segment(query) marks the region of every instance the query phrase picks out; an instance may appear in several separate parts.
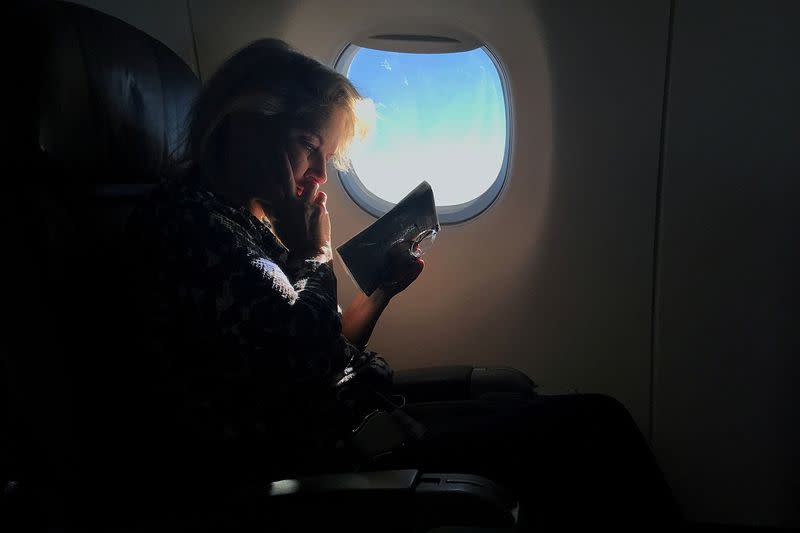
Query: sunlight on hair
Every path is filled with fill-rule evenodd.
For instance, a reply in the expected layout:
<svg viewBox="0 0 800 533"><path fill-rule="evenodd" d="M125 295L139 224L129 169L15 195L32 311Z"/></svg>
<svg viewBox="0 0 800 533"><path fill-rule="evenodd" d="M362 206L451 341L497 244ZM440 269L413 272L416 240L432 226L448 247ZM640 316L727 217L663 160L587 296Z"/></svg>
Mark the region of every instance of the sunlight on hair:
<svg viewBox="0 0 800 533"><path fill-rule="evenodd" d="M368 98L362 98L357 101L354 108L356 119L355 136L355 140L359 141L363 141L374 131L376 123L376 108L373 101Z"/></svg>

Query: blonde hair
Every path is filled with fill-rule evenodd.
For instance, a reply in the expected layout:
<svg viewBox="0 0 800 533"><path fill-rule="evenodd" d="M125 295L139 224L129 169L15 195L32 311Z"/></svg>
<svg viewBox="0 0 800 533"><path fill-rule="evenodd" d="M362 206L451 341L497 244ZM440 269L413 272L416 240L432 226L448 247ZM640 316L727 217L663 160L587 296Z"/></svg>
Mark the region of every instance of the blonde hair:
<svg viewBox="0 0 800 533"><path fill-rule="evenodd" d="M201 175L213 172L218 160L221 145L218 133L219 127L231 113L240 111L255 112L275 120L275 128L302 127L316 129L323 123L335 109L345 110L345 129L332 161L336 168L346 171L350 166L348 149L355 136L364 136L371 126L358 118L357 107L362 107L365 101L346 77L321 63L296 51L283 41L275 39L263 39L254 42L239 51L226 61L203 87L192 108L181 166L195 168Z"/></svg>

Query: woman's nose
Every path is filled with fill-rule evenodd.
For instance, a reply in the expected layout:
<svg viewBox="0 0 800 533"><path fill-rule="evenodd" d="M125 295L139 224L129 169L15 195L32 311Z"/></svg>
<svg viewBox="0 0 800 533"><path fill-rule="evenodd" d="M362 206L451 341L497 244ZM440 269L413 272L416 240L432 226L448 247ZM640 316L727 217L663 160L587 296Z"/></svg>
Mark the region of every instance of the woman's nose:
<svg viewBox="0 0 800 533"><path fill-rule="evenodd" d="M311 176L317 184L322 185L327 182L327 166L326 162L324 158L319 158L319 160L315 161L313 165L309 170Z"/></svg>

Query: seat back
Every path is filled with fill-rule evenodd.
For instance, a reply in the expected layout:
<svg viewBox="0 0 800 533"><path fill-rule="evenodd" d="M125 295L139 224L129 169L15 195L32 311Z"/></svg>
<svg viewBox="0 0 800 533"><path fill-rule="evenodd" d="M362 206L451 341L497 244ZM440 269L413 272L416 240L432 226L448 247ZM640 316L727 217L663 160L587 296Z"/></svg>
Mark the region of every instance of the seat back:
<svg viewBox="0 0 800 533"><path fill-rule="evenodd" d="M7 212L13 232L7 245L17 253L6 274L12 282L9 308L13 310L3 352L6 372L9 464L4 466L3 481L13 480L34 502L30 504L53 526L69 519L90 477L86 475L87 463L101 470L102 433L114 413L103 410L104 396L114 390L113 362L123 340L112 336L114 310L120 306L115 252L127 214L142 195L146 195L180 153L181 137L187 114L201 83L188 65L162 43L118 19L83 6L61 2L31 2L16 17L32 44L22 52L24 73L17 88L21 116L13 128L16 134L12 196L16 198Z"/></svg>

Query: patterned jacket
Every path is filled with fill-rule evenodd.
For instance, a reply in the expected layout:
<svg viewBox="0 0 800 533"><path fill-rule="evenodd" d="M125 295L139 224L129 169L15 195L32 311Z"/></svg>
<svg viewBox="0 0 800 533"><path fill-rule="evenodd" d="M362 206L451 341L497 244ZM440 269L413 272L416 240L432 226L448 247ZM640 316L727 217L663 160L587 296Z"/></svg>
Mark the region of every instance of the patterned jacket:
<svg viewBox="0 0 800 533"><path fill-rule="evenodd" d="M356 422L350 404L341 400L341 391L357 383L374 389L389 386L392 372L384 360L374 353L356 348L341 335L341 310L337 304L336 281L331 264L314 261L289 262L289 252L275 236L269 224L254 217L246 208L229 205L224 199L196 185L176 182L162 185L130 216L125 261L130 277L132 320L143 364L151 368L148 379L153 398L157 398L171 434L176 433L184 440L214 447L211 453L239 455L231 462L254 471L280 472L280 468L330 448Z"/></svg>

